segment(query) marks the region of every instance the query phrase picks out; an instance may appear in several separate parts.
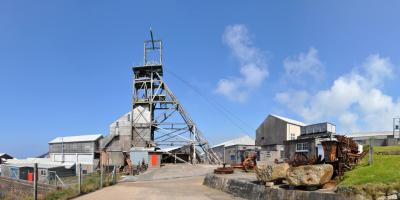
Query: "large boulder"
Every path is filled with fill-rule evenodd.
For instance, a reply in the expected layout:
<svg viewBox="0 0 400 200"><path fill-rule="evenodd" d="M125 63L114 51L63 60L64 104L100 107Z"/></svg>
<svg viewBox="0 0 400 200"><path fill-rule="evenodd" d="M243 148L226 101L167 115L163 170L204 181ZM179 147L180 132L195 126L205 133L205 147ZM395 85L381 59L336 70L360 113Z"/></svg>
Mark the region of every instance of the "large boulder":
<svg viewBox="0 0 400 200"><path fill-rule="evenodd" d="M272 166L270 165L265 165L257 166L255 171L256 173L257 179L262 182L268 182L276 180L285 179L287 170L289 169L289 165L287 163L283 163L281 164L276 164Z"/></svg>
<svg viewBox="0 0 400 200"><path fill-rule="evenodd" d="M321 164L319 165L306 165L297 167L293 167L287 170L286 179L290 185L295 186L319 186L324 184L330 181L332 177L333 173L333 166L329 164Z"/></svg>

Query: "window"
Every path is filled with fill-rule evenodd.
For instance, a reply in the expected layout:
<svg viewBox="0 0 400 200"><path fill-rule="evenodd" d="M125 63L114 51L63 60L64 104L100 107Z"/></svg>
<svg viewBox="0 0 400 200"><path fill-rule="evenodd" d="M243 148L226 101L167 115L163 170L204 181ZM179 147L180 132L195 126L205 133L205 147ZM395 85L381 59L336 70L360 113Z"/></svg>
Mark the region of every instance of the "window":
<svg viewBox="0 0 400 200"><path fill-rule="evenodd" d="M46 170L40 170L40 174L43 176L46 176Z"/></svg>
<svg viewBox="0 0 400 200"><path fill-rule="evenodd" d="M293 133L291 133L290 138L290 140L295 140L296 138L295 134Z"/></svg>
<svg viewBox="0 0 400 200"><path fill-rule="evenodd" d="M84 146L84 150L89 151L91 150L91 145L89 144L85 144Z"/></svg>
<svg viewBox="0 0 400 200"><path fill-rule="evenodd" d="M285 153L282 149L280 152L280 158L283 159L285 158Z"/></svg>
<svg viewBox="0 0 400 200"><path fill-rule="evenodd" d="M130 121L130 114L127 115L127 120Z"/></svg>
<svg viewBox="0 0 400 200"><path fill-rule="evenodd" d="M297 143L296 146L296 152L308 152L309 146L309 144L307 143Z"/></svg>

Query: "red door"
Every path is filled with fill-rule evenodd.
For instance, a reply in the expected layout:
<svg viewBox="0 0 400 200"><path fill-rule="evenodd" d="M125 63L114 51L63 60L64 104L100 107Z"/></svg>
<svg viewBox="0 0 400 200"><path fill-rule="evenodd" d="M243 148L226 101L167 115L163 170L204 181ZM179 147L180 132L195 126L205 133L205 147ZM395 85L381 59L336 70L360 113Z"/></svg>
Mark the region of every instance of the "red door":
<svg viewBox="0 0 400 200"><path fill-rule="evenodd" d="M158 164L158 155L151 155L151 166L153 167L157 167L158 166L157 162Z"/></svg>
<svg viewBox="0 0 400 200"><path fill-rule="evenodd" d="M33 172L28 172L28 175L27 180L31 182L33 181Z"/></svg>

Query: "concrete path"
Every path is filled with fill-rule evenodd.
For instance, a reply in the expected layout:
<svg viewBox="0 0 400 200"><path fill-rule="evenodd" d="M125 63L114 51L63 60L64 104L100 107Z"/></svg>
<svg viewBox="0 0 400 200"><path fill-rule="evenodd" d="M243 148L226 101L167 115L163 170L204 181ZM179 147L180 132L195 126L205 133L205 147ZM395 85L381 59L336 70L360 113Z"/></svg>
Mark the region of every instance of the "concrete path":
<svg viewBox="0 0 400 200"><path fill-rule="evenodd" d="M121 183L80 197L76 200L94 200L92 199L101 200L124 200L141 199L168 200L172 199L181 200L193 199L196 200L221 200L238 199L226 193L203 186L202 183L204 177L192 177L190 178L184 178L169 180L126 183Z"/></svg>
<svg viewBox="0 0 400 200"><path fill-rule="evenodd" d="M204 176L209 173L212 173L213 171L217 166L213 165L195 165L179 164L175 164L177 165L169 164L171 165L166 165L161 168L157 169L150 169L136 177L138 179L135 181L144 181L165 180L180 178L183 178L199 176Z"/></svg>
<svg viewBox="0 0 400 200"><path fill-rule="evenodd" d="M104 188L101 190L76 198L78 200L90 200L94 199L99 200L107 199L118 200L147 199L155 199L159 200L168 199L178 199L217 200L240 199L228 194L202 185L205 174L213 170L216 167L204 166L195 166L177 165L175 166L166 166L160 169L151 170L146 173L141 175L136 178L136 182L125 182L109 187Z"/></svg>

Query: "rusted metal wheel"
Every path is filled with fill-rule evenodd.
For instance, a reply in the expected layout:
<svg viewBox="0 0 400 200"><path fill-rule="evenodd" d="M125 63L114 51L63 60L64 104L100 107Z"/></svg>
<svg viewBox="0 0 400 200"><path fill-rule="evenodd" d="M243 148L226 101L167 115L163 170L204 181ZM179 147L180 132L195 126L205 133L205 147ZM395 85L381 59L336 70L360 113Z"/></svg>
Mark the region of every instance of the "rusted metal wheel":
<svg viewBox="0 0 400 200"><path fill-rule="evenodd" d="M234 168L230 167L226 167L226 162L225 164L224 162L223 167L220 167L214 170L214 173L217 174L232 174L234 172Z"/></svg>

